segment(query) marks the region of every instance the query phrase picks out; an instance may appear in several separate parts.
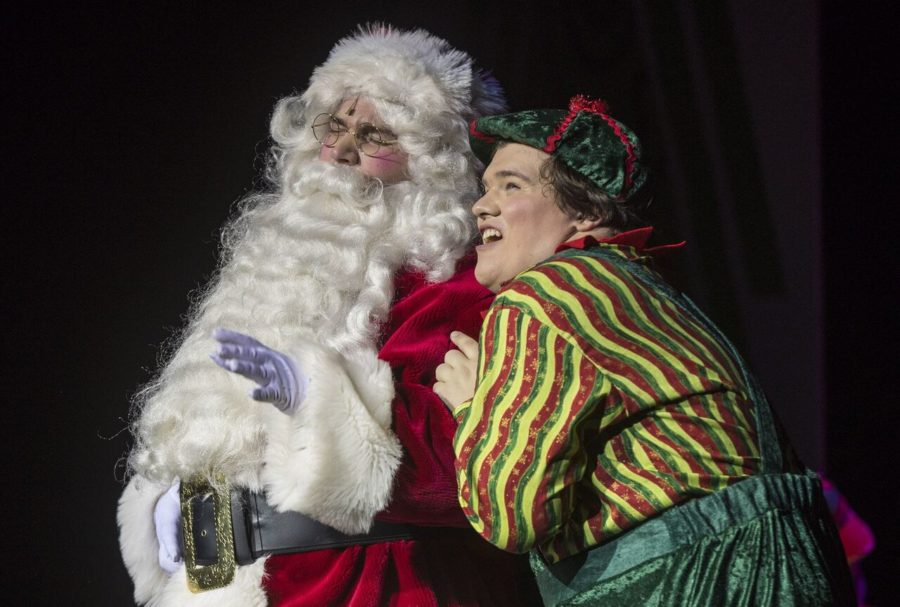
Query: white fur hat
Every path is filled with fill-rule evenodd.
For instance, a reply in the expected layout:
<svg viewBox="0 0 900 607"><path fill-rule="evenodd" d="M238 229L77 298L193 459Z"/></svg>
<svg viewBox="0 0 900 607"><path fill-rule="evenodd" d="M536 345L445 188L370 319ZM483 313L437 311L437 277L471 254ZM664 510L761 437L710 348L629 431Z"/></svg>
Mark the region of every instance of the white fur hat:
<svg viewBox="0 0 900 607"><path fill-rule="evenodd" d="M399 136L404 147L417 148L428 139L450 139L454 148L472 119L506 111L503 89L491 75L477 69L469 54L452 47L448 42L423 30L402 31L385 24L360 25L357 32L340 40L333 48L327 60L313 71L309 86L301 96L282 99L275 111L272 121L272 135L277 142L305 149L317 148L307 126L312 118L320 113L334 110L343 99L359 95L369 99L377 109L381 118ZM421 149L407 149L413 153L425 151Z"/></svg>
<svg viewBox="0 0 900 607"><path fill-rule="evenodd" d="M400 104L415 111L448 112L462 115L467 121L478 116L503 112L505 107L504 95L496 80L476 70L469 55L450 46L448 42L423 30L401 31L386 25L376 24L360 27L357 33L340 40L332 50L327 61L315 70L303 98L310 106L333 106L345 97L359 94Z"/></svg>

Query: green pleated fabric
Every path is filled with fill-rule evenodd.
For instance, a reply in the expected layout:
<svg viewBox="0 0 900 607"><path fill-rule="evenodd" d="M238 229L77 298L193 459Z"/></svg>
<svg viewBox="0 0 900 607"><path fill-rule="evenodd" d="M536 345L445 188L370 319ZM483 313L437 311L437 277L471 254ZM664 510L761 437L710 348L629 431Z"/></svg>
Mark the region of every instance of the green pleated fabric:
<svg viewBox="0 0 900 607"><path fill-rule="evenodd" d="M798 606L855 605L844 554L829 514L815 473L799 474L757 475L721 491L683 504L604 545L549 567L536 552L530 558L546 606L604 605L627 606Z"/></svg>

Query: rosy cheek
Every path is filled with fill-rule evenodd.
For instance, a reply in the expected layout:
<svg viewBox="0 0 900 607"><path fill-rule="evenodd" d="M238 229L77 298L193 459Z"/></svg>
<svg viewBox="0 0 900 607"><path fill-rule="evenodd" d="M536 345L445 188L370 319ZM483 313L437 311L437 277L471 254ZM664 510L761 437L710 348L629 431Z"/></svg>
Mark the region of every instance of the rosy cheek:
<svg viewBox="0 0 900 607"><path fill-rule="evenodd" d="M371 177L375 177L391 179L396 179L402 176L406 168L406 155L398 152L393 152L375 157L368 156L363 159L363 172Z"/></svg>
<svg viewBox="0 0 900 607"><path fill-rule="evenodd" d="M322 145L320 148L319 154L318 156L320 160L329 161L332 159L329 153L333 149Z"/></svg>

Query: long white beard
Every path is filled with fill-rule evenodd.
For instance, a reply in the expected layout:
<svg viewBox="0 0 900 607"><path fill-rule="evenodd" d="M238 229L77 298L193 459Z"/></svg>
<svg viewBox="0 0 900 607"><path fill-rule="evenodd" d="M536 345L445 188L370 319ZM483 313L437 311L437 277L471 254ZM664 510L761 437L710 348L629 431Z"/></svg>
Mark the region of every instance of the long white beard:
<svg viewBox="0 0 900 607"><path fill-rule="evenodd" d="M134 471L153 480L166 481L195 474L223 475L233 482L256 488L265 442L262 409L271 405L256 403L248 397L248 381L217 367L208 357L217 347L211 336L217 326L248 333L273 348L286 352L302 337L349 356L376 349L380 325L386 320L393 294L393 275L403 264L425 271L434 281L448 277L471 236L471 222L453 194L425 189L408 182L385 188L349 169L312 161L293 174L300 175L280 197L258 197L226 231L225 262L204 299L195 310L178 349L157 380L137 395L134 433L137 441L129 462Z"/></svg>
<svg viewBox="0 0 900 607"><path fill-rule="evenodd" d="M385 319L393 291L392 275L402 261L403 252L389 236L394 218L389 191L382 188L380 183L363 178L356 171L320 163L311 163L290 190L273 204L263 203L245 213L232 228L230 258L215 290L204 305L203 316L210 315L210 308L221 308L224 315L216 320L226 326L252 323L245 330L252 329L261 340L288 340L297 333L345 353L355 348L371 346L380 322Z"/></svg>

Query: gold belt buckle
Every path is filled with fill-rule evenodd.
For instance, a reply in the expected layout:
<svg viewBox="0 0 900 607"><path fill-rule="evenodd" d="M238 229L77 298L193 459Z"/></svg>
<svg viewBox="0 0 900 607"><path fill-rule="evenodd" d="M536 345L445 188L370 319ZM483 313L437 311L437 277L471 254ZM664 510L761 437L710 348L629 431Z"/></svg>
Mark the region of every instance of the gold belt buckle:
<svg viewBox="0 0 900 607"><path fill-rule="evenodd" d="M180 489L180 498L182 521L182 534L184 546L184 556L189 590L195 593L223 587L231 583L234 577L236 568L232 524L229 486L223 482L219 486L225 488L220 493L205 477L195 477L188 481L182 481ZM217 562L210 565L198 565L193 531L194 527L192 500L201 498L212 495L215 514L215 530L217 554Z"/></svg>

